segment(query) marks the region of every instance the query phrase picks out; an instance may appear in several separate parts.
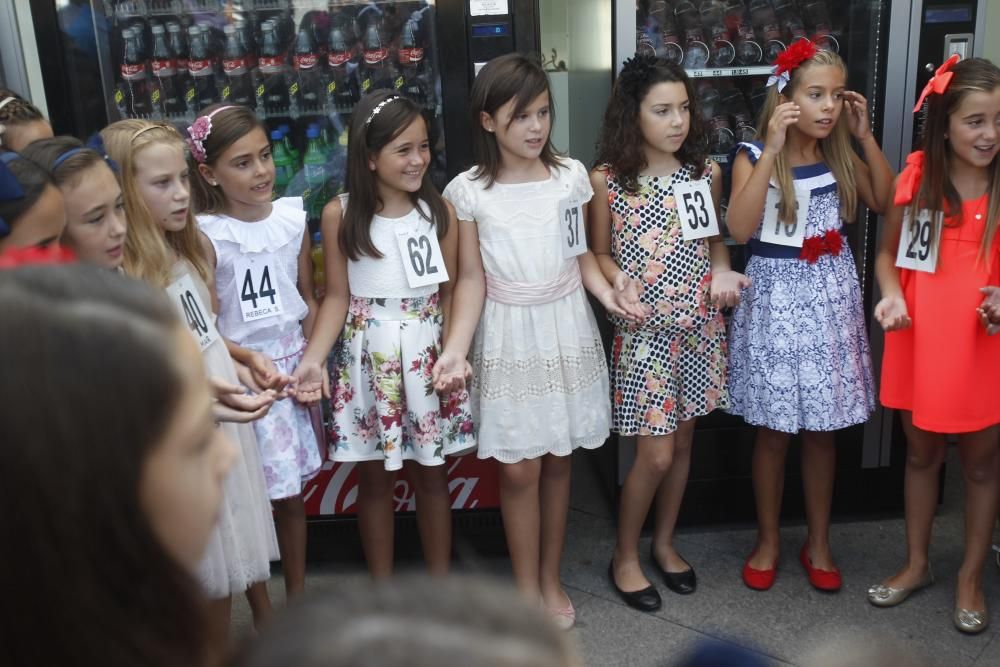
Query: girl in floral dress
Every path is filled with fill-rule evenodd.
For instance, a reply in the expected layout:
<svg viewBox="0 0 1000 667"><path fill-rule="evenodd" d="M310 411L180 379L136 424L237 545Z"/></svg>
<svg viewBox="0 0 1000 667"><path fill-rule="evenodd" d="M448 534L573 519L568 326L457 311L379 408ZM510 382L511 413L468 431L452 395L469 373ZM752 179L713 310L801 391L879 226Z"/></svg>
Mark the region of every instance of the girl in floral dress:
<svg viewBox="0 0 1000 667"><path fill-rule="evenodd" d="M641 301L650 308L650 316L639 325L616 318L611 364L613 407L612 431L637 438L636 458L623 486L619 508L618 539L609 576L628 605L650 612L660 606L660 595L641 572L638 550L640 531L655 496L657 501L651 559L670 590L682 594L695 592L695 571L674 549L672 538L688 475L695 418L727 405L725 324L718 305L735 305L746 277L731 270L727 249L718 230L718 207L722 186L719 167L706 156L696 96L683 69L657 58L640 56L626 62L616 83L602 129L597 167L590 176L595 193L591 202L593 249L609 282L624 274L642 284ZM691 235L680 216L681 192L689 192L696 211L709 217L695 226L711 231L711 208L716 222L712 236Z"/></svg>
<svg viewBox="0 0 1000 667"><path fill-rule="evenodd" d="M333 398L336 439L333 460L357 463L359 472L358 518L365 555L372 577L385 577L392 573L393 545L393 492L397 472L405 465L416 490L418 527L429 572L444 575L449 567L451 543L451 515L445 456L473 448L475 439L465 391L436 394L432 381L432 369L440 351L450 308L450 276L456 275L457 227L453 208L441 198L426 174L430 156L426 123L418 106L406 98L381 91L365 97L355 109L350 132L347 185L351 193L329 203L321 216L328 289L300 369L304 378L320 370L339 333L341 338L335 356L336 381Z"/></svg>

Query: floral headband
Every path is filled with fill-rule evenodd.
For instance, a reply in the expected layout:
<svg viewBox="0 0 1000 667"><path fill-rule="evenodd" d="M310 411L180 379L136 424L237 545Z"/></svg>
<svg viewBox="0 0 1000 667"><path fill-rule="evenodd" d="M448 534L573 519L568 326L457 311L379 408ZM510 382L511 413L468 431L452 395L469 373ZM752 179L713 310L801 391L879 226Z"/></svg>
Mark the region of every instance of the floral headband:
<svg viewBox="0 0 1000 667"><path fill-rule="evenodd" d="M375 106L365 122L365 126L368 127L373 120L385 106L394 101L402 99L399 95L393 96L387 98Z"/></svg>
<svg viewBox="0 0 1000 667"><path fill-rule="evenodd" d="M791 72L800 66L804 62L815 56L818 50L815 43L808 39L802 38L797 40L778 56L766 85L769 86L776 85L779 93L783 91L790 81Z"/></svg>
<svg viewBox="0 0 1000 667"><path fill-rule="evenodd" d="M951 69L960 59L959 54L953 54L950 58L941 65L935 72L924 88L914 108L914 113L919 112L927 97L933 94L943 94L947 89L954 75Z"/></svg>
<svg viewBox="0 0 1000 667"><path fill-rule="evenodd" d="M210 136L212 129L212 124L211 119L217 114L226 110L236 108L233 104L217 108L207 115L198 117L187 130L189 137L186 141L192 156L198 163L205 163L207 159L207 155L204 147L204 143Z"/></svg>

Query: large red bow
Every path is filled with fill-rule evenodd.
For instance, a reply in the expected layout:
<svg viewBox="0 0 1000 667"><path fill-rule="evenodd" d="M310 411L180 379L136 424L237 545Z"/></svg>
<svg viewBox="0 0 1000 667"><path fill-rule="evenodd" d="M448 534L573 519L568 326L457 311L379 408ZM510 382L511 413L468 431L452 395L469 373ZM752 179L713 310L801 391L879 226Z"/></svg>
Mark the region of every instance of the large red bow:
<svg viewBox="0 0 1000 667"><path fill-rule="evenodd" d="M790 72L798 67L805 61L810 59L818 52L814 42L805 38L800 38L794 42L784 51L777 56L773 73L776 76L786 72Z"/></svg>
<svg viewBox="0 0 1000 667"><path fill-rule="evenodd" d="M898 177L894 199L894 205L901 206L910 204L919 191L923 173L925 157L924 151L918 150L908 155L906 159L906 165Z"/></svg>
<svg viewBox="0 0 1000 667"><path fill-rule="evenodd" d="M919 112L927 97L932 94L943 94L946 90L952 79L954 74L950 71L953 65L961 59L958 53L954 54L937 69L923 90L914 108L914 113Z"/></svg>

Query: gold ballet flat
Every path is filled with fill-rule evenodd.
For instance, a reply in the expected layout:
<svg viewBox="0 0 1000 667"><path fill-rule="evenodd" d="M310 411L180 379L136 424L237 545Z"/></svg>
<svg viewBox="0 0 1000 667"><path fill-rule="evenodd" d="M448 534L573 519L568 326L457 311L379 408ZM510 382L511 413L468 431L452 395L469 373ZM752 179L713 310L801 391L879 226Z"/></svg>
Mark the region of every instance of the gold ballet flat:
<svg viewBox="0 0 1000 667"><path fill-rule="evenodd" d="M919 583L914 586L906 588L900 588L890 587L880 583L872 586L868 589L868 599L871 604L880 607L891 607L902 603L913 593L930 585L934 582L933 572L928 568L927 574ZM956 624L958 623L956 614Z"/></svg>
<svg viewBox="0 0 1000 667"><path fill-rule="evenodd" d="M953 620L955 626L959 631L969 634L977 634L985 630L989 624L989 615L987 610L977 611L959 608L956 608L954 613Z"/></svg>

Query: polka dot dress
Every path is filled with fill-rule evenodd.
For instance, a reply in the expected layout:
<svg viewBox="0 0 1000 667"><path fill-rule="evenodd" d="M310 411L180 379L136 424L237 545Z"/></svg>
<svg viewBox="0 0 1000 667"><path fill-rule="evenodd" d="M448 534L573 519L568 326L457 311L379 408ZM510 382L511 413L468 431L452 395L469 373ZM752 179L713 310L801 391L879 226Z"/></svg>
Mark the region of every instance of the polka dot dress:
<svg viewBox="0 0 1000 667"><path fill-rule="evenodd" d="M613 394L613 431L623 435L665 435L675 431L679 423L727 406L725 323L721 313L708 302L711 277L708 239L684 241L672 189L677 183L691 181L697 169L685 166L668 177L640 177L638 194L630 194L619 185L613 173L606 172L612 218L612 256L623 271L643 284L642 302L652 307L651 316L639 326L612 317L616 328L611 357L611 382ZM707 164L702 175L711 184L711 168Z"/></svg>

